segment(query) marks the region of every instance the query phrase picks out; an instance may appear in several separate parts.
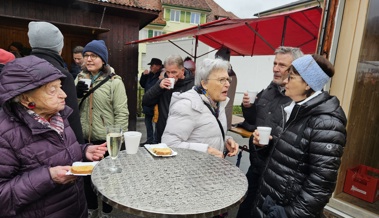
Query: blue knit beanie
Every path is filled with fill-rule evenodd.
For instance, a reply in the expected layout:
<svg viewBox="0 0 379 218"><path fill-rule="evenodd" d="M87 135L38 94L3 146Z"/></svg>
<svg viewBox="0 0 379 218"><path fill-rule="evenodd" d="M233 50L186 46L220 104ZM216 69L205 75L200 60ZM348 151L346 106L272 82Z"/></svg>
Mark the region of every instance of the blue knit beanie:
<svg viewBox="0 0 379 218"><path fill-rule="evenodd" d="M106 63L104 64L108 64L108 51L104 41L102 40L93 40L86 45L83 50L83 55L87 52L92 52L96 54Z"/></svg>
<svg viewBox="0 0 379 218"><path fill-rule="evenodd" d="M305 55L299 58L298 58L292 62L293 67L294 67L306 83L315 91L321 91L325 84L329 81L330 77L324 72L313 58L311 55Z"/></svg>

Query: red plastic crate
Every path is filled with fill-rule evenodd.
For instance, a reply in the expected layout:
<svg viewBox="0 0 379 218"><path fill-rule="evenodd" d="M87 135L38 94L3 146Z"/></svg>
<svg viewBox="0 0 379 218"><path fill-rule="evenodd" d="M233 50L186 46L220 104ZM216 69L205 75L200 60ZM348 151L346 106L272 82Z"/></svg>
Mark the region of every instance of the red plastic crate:
<svg viewBox="0 0 379 218"><path fill-rule="evenodd" d="M379 170L368 166L362 165L352 168L348 169L346 175L344 187L343 191L349 194L371 203L375 202L375 201L379 200Z"/></svg>

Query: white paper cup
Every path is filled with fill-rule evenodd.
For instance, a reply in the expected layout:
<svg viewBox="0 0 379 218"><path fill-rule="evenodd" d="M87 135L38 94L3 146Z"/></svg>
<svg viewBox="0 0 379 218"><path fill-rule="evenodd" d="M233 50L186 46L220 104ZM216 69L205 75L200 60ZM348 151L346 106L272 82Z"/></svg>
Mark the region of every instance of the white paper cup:
<svg viewBox="0 0 379 218"><path fill-rule="evenodd" d="M142 134L141 132L133 131L126 131L128 132L124 132L124 136L125 148L127 154L136 154L139 148L141 138Z"/></svg>
<svg viewBox="0 0 379 218"><path fill-rule="evenodd" d="M256 96L258 93L258 92L250 90L247 91L247 92L250 99L250 103L253 104L255 102Z"/></svg>
<svg viewBox="0 0 379 218"><path fill-rule="evenodd" d="M85 83L88 87L89 88L90 88L92 80L91 82L91 79L80 79L80 81L84 81Z"/></svg>
<svg viewBox="0 0 379 218"><path fill-rule="evenodd" d="M173 89L174 87L175 82L175 78L168 78L170 81L171 82L170 89Z"/></svg>
<svg viewBox="0 0 379 218"><path fill-rule="evenodd" d="M266 127L258 126L257 129L259 133L259 144L263 145L267 145L269 142L269 137L271 133L271 129L273 128L269 127Z"/></svg>

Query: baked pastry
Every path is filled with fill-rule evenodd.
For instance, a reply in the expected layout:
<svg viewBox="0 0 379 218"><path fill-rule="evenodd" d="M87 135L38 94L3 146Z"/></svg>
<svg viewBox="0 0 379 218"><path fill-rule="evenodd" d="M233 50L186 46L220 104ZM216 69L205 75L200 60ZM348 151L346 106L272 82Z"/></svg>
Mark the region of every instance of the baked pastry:
<svg viewBox="0 0 379 218"><path fill-rule="evenodd" d="M153 148L153 153L155 153L157 155L170 155L172 154L172 150L171 149L167 147L168 148Z"/></svg>
<svg viewBox="0 0 379 218"><path fill-rule="evenodd" d="M91 174L93 170L94 166L92 165L82 165L80 166L72 166L71 168L71 172L74 174Z"/></svg>

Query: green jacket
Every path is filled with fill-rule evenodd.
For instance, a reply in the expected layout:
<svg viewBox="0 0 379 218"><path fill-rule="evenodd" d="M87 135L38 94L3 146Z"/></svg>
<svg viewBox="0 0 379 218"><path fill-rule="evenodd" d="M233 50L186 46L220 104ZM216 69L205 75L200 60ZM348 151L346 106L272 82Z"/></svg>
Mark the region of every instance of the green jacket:
<svg viewBox="0 0 379 218"><path fill-rule="evenodd" d="M127 102L127 97L125 87L121 77L117 75L115 75L105 83L95 90L91 95L86 98L81 106L80 111L81 122L83 130L84 139L90 141L106 141L106 126L118 124L122 126L123 131L128 131L128 120L129 114ZM75 82L76 84L80 79L85 78L90 79L90 74L83 71L77 75ZM91 83L91 88L94 87L107 77L106 74L98 77L92 85ZM80 103L82 99L78 99ZM111 72L114 72L113 67Z"/></svg>

